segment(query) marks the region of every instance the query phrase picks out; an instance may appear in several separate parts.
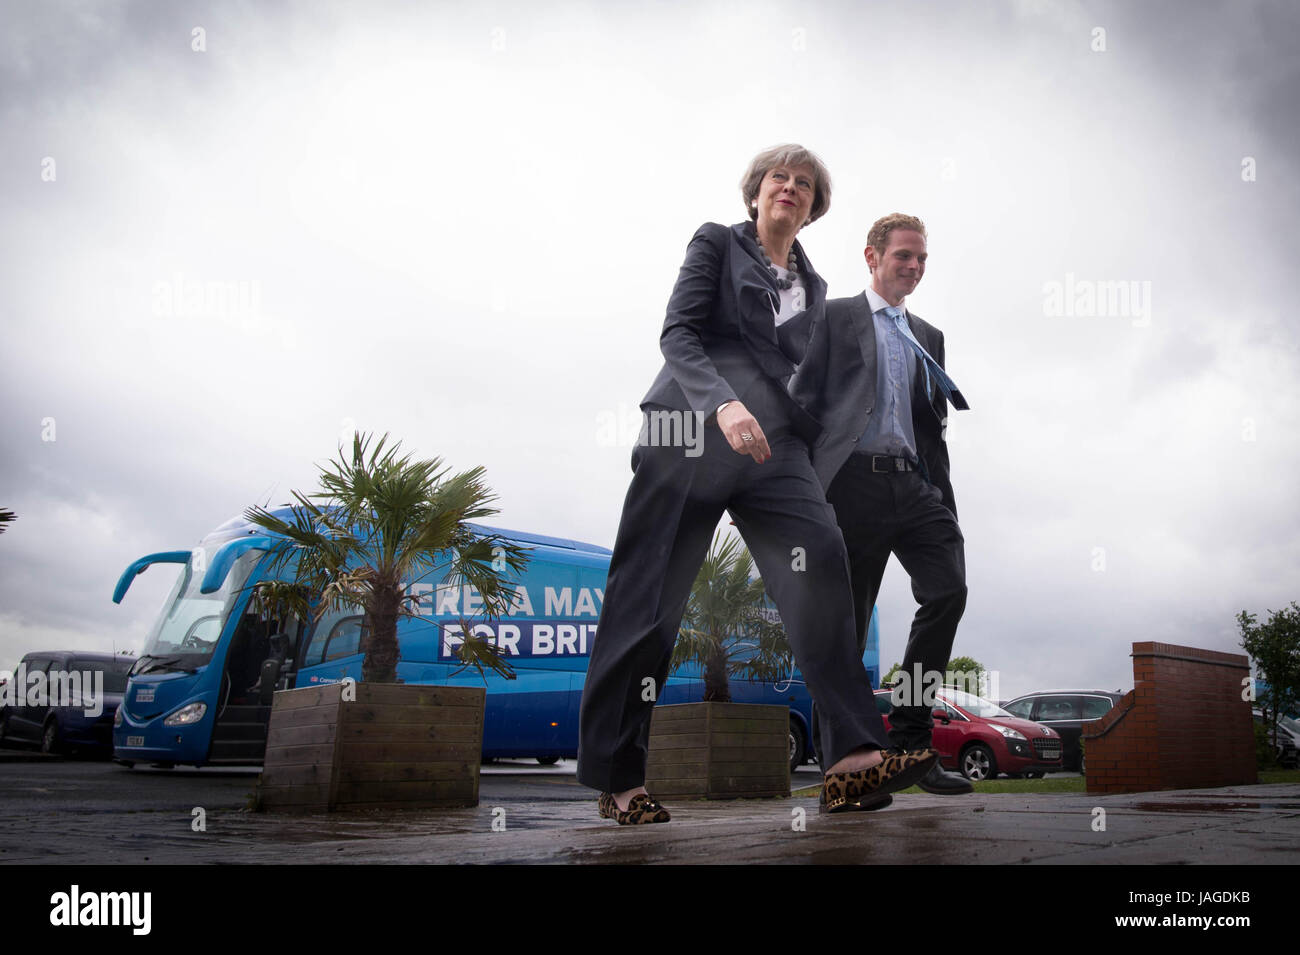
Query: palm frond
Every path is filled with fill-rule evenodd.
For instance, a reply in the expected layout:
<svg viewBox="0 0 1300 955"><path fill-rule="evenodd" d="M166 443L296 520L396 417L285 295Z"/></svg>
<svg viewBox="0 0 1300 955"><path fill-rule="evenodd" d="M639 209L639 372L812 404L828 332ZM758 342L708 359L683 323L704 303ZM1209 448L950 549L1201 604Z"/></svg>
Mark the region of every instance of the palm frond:
<svg viewBox="0 0 1300 955"><path fill-rule="evenodd" d="M399 454L400 444L357 432L350 450L340 447L335 458L319 468L320 490L307 496L295 490L288 521L257 507L246 510L247 519L286 540L276 551L276 566L281 569L296 561L297 582L307 585L318 597L316 616L348 604L362 606L373 623L372 645L386 648L396 616L413 616L414 595L402 593L404 584L440 577L447 583L473 585L483 597L483 617L494 618L508 612L515 595L514 581L527 565L527 550L496 535L477 534L467 523L497 512L489 505L497 498L485 482L481 466L453 475L440 458L416 461L411 454ZM473 637L468 629L462 660L483 672L484 667L505 673L510 667L485 639Z"/></svg>
<svg viewBox="0 0 1300 955"><path fill-rule="evenodd" d="M715 538L696 578L683 618L671 662L673 669L693 662L704 668L721 662L727 674L763 681L776 681L788 676L793 671L793 662L783 626L767 599L761 579L751 576L754 569L752 558L738 536L718 534Z"/></svg>
<svg viewBox="0 0 1300 955"><path fill-rule="evenodd" d="M516 676L512 668L503 656L501 648L485 639L472 633L472 626L463 616L460 620L462 642L456 648L457 657L463 664L452 673L453 676L472 666L477 670L486 683L485 670L491 670L507 679L514 680Z"/></svg>

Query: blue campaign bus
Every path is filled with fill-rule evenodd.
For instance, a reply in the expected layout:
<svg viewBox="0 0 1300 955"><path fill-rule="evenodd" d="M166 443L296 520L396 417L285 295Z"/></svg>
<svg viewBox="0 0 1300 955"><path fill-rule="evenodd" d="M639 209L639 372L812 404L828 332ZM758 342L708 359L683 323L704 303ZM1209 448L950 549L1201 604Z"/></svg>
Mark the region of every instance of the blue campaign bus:
<svg viewBox="0 0 1300 955"><path fill-rule="evenodd" d="M133 668L113 729L114 759L125 764L249 765L262 762L273 691L361 678L363 617L359 607L328 612L317 621L290 619L267 621L249 604L254 586L263 581L293 578L292 565L277 568L271 549L284 540L238 516L207 535L195 549L153 553L132 563L120 577L112 599L119 604L134 578L154 564L179 564L181 570ZM487 686L483 758L527 757L546 763L577 756L579 703L601 605L611 551L604 547L560 538L482 527L477 532L498 534L529 549L529 564L517 578L511 611L495 620L474 619L483 607L474 587L450 585L440 578L410 581L414 616L400 619L398 679L407 683ZM773 684L732 678L729 685L735 702L786 704L790 710L792 766L811 756L811 701L797 669L788 680ZM453 653L464 621L496 642L516 672L512 679L463 667ZM660 704L701 700L704 684L697 666L675 670L659 697ZM874 686L879 684L878 625L873 613L865 659ZM288 508L273 513L290 520Z"/></svg>

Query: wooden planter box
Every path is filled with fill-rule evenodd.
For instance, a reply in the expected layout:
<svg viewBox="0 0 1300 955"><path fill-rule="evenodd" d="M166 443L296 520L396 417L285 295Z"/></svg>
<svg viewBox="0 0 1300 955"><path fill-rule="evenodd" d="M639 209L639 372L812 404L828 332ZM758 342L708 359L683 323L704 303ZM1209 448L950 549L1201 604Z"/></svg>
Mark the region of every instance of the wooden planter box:
<svg viewBox="0 0 1300 955"><path fill-rule="evenodd" d="M274 811L328 811L385 808L453 808L477 806L486 690L482 688L421 685L352 683L352 700L343 699L346 683L279 691L274 694L263 772L258 786L257 809Z"/></svg>
<svg viewBox="0 0 1300 955"><path fill-rule="evenodd" d="M655 706L653 713L649 742L646 789L657 798L697 798L788 797L790 793L789 766L789 711L787 706L711 702Z"/></svg>

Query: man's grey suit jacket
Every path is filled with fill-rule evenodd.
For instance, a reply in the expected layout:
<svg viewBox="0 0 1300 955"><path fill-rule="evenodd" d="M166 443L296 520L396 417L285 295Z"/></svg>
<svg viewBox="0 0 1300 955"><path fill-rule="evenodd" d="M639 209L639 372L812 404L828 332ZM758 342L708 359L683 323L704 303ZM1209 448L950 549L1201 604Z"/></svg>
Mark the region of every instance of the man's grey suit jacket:
<svg viewBox="0 0 1300 955"><path fill-rule="evenodd" d="M764 410L797 417L789 423L811 443L820 434L820 425L784 396L784 387L796 368L778 342L773 310L780 297L777 286L753 237L753 224L748 222L729 226L706 222L692 237L669 304L659 344L666 361L640 404L700 412L709 421L719 405L730 400L742 400L763 427ZM805 285L807 321L812 328L824 317L827 283L813 270L797 240L793 245ZM774 409L766 397L775 390L786 407Z"/></svg>
<svg viewBox="0 0 1300 955"><path fill-rule="evenodd" d="M864 292L852 297L828 300L823 317L813 327L806 357L788 386L794 399L824 426L823 434L811 449L813 467L826 490L863 435L875 401L877 372L876 338L872 314ZM948 410L946 398L931 378L932 397L926 394L926 375L918 367L912 399L913 425L922 475L942 493L943 502L956 518L947 445L943 436ZM943 332L908 311L908 320L914 337L941 366L945 365Z"/></svg>

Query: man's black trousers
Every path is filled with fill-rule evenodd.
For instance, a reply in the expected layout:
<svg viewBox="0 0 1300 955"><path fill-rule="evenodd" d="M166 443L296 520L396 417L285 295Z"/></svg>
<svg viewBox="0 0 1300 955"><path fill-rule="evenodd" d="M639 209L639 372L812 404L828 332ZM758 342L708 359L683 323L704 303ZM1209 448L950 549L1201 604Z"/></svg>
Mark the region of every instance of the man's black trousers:
<svg viewBox="0 0 1300 955"><path fill-rule="evenodd" d="M910 678L919 664L922 673L945 671L966 601L964 538L954 515L943 505L940 491L916 472L873 473L870 456L854 453L848 459L827 490L827 499L835 510L849 556L857 633L860 648L864 649L869 624L889 555L894 553L910 577L913 595L919 605L913 620L901 668ZM890 712L890 743L908 749L927 747L932 742L932 706L905 705ZM814 708L814 728L822 715ZM913 684L912 689L919 693L923 687ZM920 702L915 696L906 702Z"/></svg>

